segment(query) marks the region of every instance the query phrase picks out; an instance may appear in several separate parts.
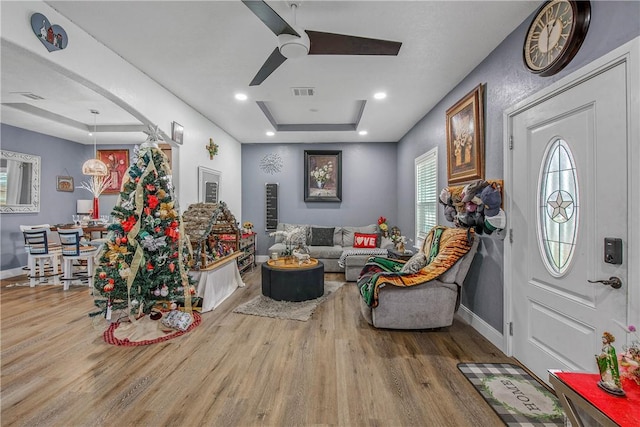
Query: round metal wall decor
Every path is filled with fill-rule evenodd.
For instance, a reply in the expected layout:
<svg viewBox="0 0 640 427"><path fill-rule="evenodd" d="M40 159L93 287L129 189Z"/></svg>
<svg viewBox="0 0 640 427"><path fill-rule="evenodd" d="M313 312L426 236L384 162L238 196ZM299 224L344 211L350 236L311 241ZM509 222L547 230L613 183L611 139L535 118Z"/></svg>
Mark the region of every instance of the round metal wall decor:
<svg viewBox="0 0 640 427"><path fill-rule="evenodd" d="M272 175L280 172L282 168L283 164L283 160L279 155L275 153L271 153L264 156L260 162L260 167L264 172Z"/></svg>

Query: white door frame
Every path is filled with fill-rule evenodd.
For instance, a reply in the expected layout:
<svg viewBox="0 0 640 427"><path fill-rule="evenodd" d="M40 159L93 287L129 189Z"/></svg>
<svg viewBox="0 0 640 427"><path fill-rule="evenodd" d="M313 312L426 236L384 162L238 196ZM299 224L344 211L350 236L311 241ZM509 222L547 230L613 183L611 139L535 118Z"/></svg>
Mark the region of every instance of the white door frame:
<svg viewBox="0 0 640 427"><path fill-rule="evenodd" d="M628 265L628 287L627 317L629 324L640 325L640 222L636 219L640 217L640 131L640 58L640 36L616 49L505 110L503 114L504 167L503 174L505 178L504 204L507 208L507 217L514 207L509 182L513 182L513 161L509 143L512 133L512 120L514 116L569 89L618 64L625 64L627 72L627 118L628 180L628 246L627 251L628 259L623 261ZM504 318L502 351L509 356L513 355L513 338L509 333L514 311L512 296L513 284L512 253L510 239L522 238L524 233L510 229L504 247ZM611 331L620 337L621 345L623 342L621 331Z"/></svg>

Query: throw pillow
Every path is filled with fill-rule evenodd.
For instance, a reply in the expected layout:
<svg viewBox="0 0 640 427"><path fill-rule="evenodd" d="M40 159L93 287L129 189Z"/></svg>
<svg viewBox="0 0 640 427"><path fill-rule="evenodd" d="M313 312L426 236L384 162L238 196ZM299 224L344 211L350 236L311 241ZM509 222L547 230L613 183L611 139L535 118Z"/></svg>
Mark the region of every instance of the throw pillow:
<svg viewBox="0 0 640 427"><path fill-rule="evenodd" d="M319 228L311 227L311 233L310 246L333 246L334 242L334 228Z"/></svg>
<svg viewBox="0 0 640 427"><path fill-rule="evenodd" d="M377 248L377 234L365 234L356 232L354 235L354 241L353 248Z"/></svg>
<svg viewBox="0 0 640 427"><path fill-rule="evenodd" d="M426 255L422 252L418 252L412 256L405 264L402 268L400 272L405 273L414 274L418 272L427 265L427 260Z"/></svg>

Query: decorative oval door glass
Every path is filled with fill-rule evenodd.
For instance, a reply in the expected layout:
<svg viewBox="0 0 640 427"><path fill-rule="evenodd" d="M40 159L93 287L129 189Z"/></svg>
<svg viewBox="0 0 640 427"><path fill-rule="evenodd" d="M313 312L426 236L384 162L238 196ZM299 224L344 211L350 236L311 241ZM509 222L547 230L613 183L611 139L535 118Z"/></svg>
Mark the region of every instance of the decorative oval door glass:
<svg viewBox="0 0 640 427"><path fill-rule="evenodd" d="M579 215L579 196L577 175L574 159L569 146L563 139L557 138L550 142L545 152L543 159L538 186L537 214L538 224L538 240L542 258L547 269L553 276L558 277L564 275L571 263L576 244Z"/></svg>

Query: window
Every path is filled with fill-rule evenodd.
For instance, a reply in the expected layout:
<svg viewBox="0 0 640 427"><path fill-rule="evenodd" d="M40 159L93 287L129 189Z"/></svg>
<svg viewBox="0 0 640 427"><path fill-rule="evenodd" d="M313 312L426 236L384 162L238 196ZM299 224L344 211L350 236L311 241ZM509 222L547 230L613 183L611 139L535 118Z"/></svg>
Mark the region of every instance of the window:
<svg viewBox="0 0 640 427"><path fill-rule="evenodd" d="M416 239L420 241L424 240L431 228L437 225L437 210L438 206L437 195L437 163L437 147L415 159L415 172L416 204Z"/></svg>
<svg viewBox="0 0 640 427"><path fill-rule="evenodd" d="M565 274L570 266L576 244L579 219L579 202L578 179L575 163L571 150L567 142L560 138L556 138L547 147L542 166L538 186L538 241L545 267L554 277L560 277Z"/></svg>

